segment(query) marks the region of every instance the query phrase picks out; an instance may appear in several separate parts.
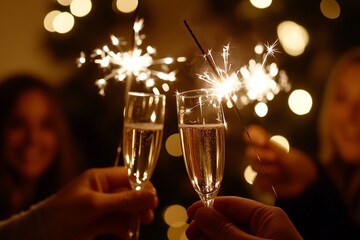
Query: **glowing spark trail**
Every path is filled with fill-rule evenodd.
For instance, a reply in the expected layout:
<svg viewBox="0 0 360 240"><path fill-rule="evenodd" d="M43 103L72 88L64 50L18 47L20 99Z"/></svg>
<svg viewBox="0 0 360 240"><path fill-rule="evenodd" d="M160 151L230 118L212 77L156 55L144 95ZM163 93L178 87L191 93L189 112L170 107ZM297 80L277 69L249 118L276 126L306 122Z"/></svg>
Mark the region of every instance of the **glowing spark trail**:
<svg viewBox="0 0 360 240"><path fill-rule="evenodd" d="M114 79L118 81L131 81L132 76L137 81L144 82L146 86L150 88L152 87L155 94L159 93L159 90L155 87L156 79L172 82L176 80L176 71L169 71L169 65L175 62L182 62L187 61L185 57L174 58L170 57L158 59L155 59L156 49L147 45L145 49L140 48L146 35L139 33L143 29L144 19L139 19L134 22L133 29L133 46L127 51L123 48L128 44L123 39L111 36L112 47L106 45L101 48L95 49L90 56L91 60L107 73L102 79L97 79L95 83L99 88L99 92L101 95L105 95L105 90L110 79ZM85 54L82 52L77 62L80 68L86 61ZM167 83L163 87L164 91L168 90ZM153 67L157 65L156 69Z"/></svg>

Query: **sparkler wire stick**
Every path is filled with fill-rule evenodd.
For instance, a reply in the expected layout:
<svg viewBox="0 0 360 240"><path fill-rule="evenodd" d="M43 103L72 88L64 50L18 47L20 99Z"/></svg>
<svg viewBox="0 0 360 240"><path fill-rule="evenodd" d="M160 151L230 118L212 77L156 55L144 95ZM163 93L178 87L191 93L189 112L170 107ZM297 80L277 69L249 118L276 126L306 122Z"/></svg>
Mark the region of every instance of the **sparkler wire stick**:
<svg viewBox="0 0 360 240"><path fill-rule="evenodd" d="M246 127L246 125L241 115L239 110L236 105L235 101L230 97L228 98L233 106L236 113L242 124L248 138L252 147L254 150L257 158L261 165L262 170L265 174L271 185L271 187L274 193L276 198L278 198L278 196L273 184L272 183L271 179L268 174L256 149L255 145L252 140L250 135ZM189 25L185 19L184 23L189 32L203 55L204 55L206 60L220 81L222 80L221 76L216 67L216 65L213 59L208 56L210 55L206 53L195 35L191 29Z"/></svg>

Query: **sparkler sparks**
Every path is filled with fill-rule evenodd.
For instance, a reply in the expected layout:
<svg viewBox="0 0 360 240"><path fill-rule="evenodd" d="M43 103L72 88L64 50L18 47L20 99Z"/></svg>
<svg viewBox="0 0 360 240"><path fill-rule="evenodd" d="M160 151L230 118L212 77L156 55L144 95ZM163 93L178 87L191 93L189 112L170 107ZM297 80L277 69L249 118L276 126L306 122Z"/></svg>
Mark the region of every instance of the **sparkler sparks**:
<svg viewBox="0 0 360 240"><path fill-rule="evenodd" d="M174 58L170 57L158 59L155 59L156 49L147 45L145 49L141 48L145 35L139 32L143 29L144 21L142 18L134 22L133 29L133 46L127 51L123 49L128 43L122 39L111 35L112 46L110 47L106 45L101 48L95 49L90 56L90 60L91 60L107 73L102 79L97 79L95 83L99 88L99 92L101 95L105 95L105 90L109 80L114 79L118 81L129 81L133 78L137 81L144 82L147 87L151 88L156 95L160 92L155 86L156 80L159 79L168 82L172 82L176 80L176 71L169 71L169 65L175 62L182 62L187 61L185 57ZM79 68L86 62L85 54L82 52L79 59L77 61ZM167 83L163 85L163 91L168 91L168 86Z"/></svg>
<svg viewBox="0 0 360 240"><path fill-rule="evenodd" d="M256 53L263 58L261 62L257 62L253 59L250 60L248 65L243 67L239 70L242 76L242 82L244 86L246 95L247 98L242 98L243 104L245 104L254 101L265 102L270 101L281 91L289 92L291 86L289 82L288 83L288 78L284 70L279 70L277 64L273 62L269 64L267 62L269 55L274 56L274 53L278 51L275 48L277 41L271 45L264 45L258 44L255 48Z"/></svg>
<svg viewBox="0 0 360 240"><path fill-rule="evenodd" d="M239 90L242 86L242 84L239 80L238 75L239 71L231 71L231 65L228 61L229 57L229 45L223 47L223 51L222 55L223 61L223 68L215 64L213 57L210 50L207 54L208 59L213 63L215 68L215 73L214 71L210 72L206 71L202 74L198 75L200 79L206 82L211 85L213 90L217 93L218 98L223 98L227 99L231 97L235 96L235 92Z"/></svg>
<svg viewBox="0 0 360 240"><path fill-rule="evenodd" d="M232 71L229 61L229 45L223 47L222 57L223 61L223 66L216 65L210 50L204 57L209 61L210 61L213 69L211 72L206 71L202 74L198 74L199 78L209 84L213 90L217 93L218 98L224 98L227 102L227 107L232 107L232 100L235 102L239 99L242 105L246 105L254 101L265 102L270 101L281 91L289 91L291 87L286 74L285 71L279 69L275 62L268 64L267 62L269 56L273 56L277 51L275 48L277 41L271 45L263 45L259 44L254 48L257 55L262 56L262 61L258 62L254 59L249 60L249 64L240 68L239 70Z"/></svg>

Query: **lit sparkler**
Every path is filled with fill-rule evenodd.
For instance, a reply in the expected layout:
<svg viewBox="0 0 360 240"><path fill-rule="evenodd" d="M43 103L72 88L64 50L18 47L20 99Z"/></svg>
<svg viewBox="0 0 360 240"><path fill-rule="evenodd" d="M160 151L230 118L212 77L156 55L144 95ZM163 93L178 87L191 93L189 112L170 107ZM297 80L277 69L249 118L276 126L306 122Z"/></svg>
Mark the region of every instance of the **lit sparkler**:
<svg viewBox="0 0 360 240"><path fill-rule="evenodd" d="M267 62L269 55L273 56L276 51L275 47L277 43L277 41L271 45L264 45L258 44L255 48L255 52L263 58L261 62L257 62L253 59L250 60L248 65L240 68L240 72L242 76L241 80L245 88L246 98L242 98L242 103L245 105L250 102L254 101L265 102L270 101L281 91L289 92L291 86L289 82L285 70L280 70L275 62L268 64Z"/></svg>
<svg viewBox="0 0 360 240"><path fill-rule="evenodd" d="M256 62L247 68L242 68L238 71L233 72L229 72L231 67L228 61L229 53L229 46L224 46L222 55L223 59L224 68L219 67L215 62L210 51L206 53L188 24L185 20L184 23L212 70L212 73L206 72L198 77L213 86L210 90L216 93L217 98L229 101L228 102L228 106L233 108L236 114L240 120L251 144L262 167L263 171L270 181L271 181L262 163L262 161L258 154L250 136L247 130L246 125L235 102L236 97L235 93L240 89L244 90L246 93L255 86L262 83L258 81L260 73L268 78L261 79L263 81L275 81L269 76L277 76L277 72L275 75L274 67L269 67L270 72L264 67L268 56L274 54L275 50L274 49L276 42L272 45L267 47L267 51L260 66ZM258 91L259 95L252 99L259 99L263 100L266 91L270 92L274 91L271 84L265 87L266 90ZM277 192L271 182L272 189L277 198ZM237 77L239 72L246 76L242 78ZM285 77L281 80L284 81Z"/></svg>
<svg viewBox="0 0 360 240"><path fill-rule="evenodd" d="M210 72L206 71L202 74L198 75L200 79L208 83L217 94L219 98L223 98L227 100L227 106L231 108L233 104L231 103L230 98L235 102L239 99L242 105L246 105L251 102L255 101L264 102L270 101L281 91L289 91L291 87L286 74L285 71L279 69L274 62L267 64L268 57L273 55L277 51L275 48L277 41L273 45L264 45L258 44L255 48L256 53L263 56L262 61L257 63L255 59L250 60L248 65L242 67L238 70L231 71L231 65L229 62L229 45L223 47L222 57L223 61L223 66L216 65L210 50L204 57L213 65L213 71Z"/></svg>
<svg viewBox="0 0 360 240"><path fill-rule="evenodd" d="M239 71L231 71L231 65L228 60L229 58L229 45L223 47L222 57L223 59L223 68L215 64L211 51L208 51L205 57L206 58L213 63L215 70L210 72L206 71L202 74L198 75L200 79L206 82L211 85L213 91L217 93L218 98L223 98L227 99L231 97L235 97L235 94L243 85L238 77Z"/></svg>
<svg viewBox="0 0 360 240"><path fill-rule="evenodd" d="M133 30L133 46L131 46L129 50L124 50L124 48L128 43L122 39L111 35L112 46L110 47L106 45L101 48L95 49L90 56L90 59L107 73L104 78L97 79L95 83L99 88L99 93L104 96L105 90L109 80L114 79L120 81L129 80L127 90L130 90L131 80L133 78L137 81L144 82L147 87L151 88L155 94L159 94L159 90L155 86L156 80L159 79L168 82L172 82L176 80L176 71L169 71L169 65L175 62L182 62L186 61L186 57L180 57L176 58L168 57L159 59L155 59L156 49L151 46L148 46L144 49L141 48L145 35L139 32L143 29L144 19L139 19L134 21ZM77 62L80 68L86 61L85 54L82 52ZM163 86L163 91L168 91L168 86L166 82ZM157 65L157 69L153 67Z"/></svg>

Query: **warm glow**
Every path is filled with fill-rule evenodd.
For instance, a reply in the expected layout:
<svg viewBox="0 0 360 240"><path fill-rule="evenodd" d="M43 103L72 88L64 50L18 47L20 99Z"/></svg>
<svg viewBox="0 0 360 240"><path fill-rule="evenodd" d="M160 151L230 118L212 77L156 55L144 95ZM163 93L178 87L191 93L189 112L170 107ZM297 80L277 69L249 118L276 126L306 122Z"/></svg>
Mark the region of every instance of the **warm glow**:
<svg viewBox="0 0 360 240"><path fill-rule="evenodd" d="M170 89L170 87L167 83L163 83L162 86L162 90L163 88L164 92L168 92Z"/></svg>
<svg viewBox="0 0 360 240"><path fill-rule="evenodd" d="M150 118L153 123L156 122L156 112L155 111L151 114Z"/></svg>
<svg viewBox="0 0 360 240"><path fill-rule="evenodd" d="M251 3L254 7L262 9L266 8L270 6L272 2L272 0L250 0Z"/></svg>
<svg viewBox="0 0 360 240"><path fill-rule="evenodd" d="M175 204L175 205L168 206L164 212L164 221L165 221L167 225L175 227L180 227L184 225L188 219L187 213L185 208L183 206Z"/></svg>
<svg viewBox="0 0 360 240"><path fill-rule="evenodd" d="M66 33L70 31L73 28L75 20L74 19L73 15L67 12L62 12L55 16L53 23L54 31L58 32L59 33Z"/></svg>
<svg viewBox="0 0 360 240"><path fill-rule="evenodd" d="M50 12L45 16L44 21L44 26L47 31L51 32L55 32L53 24L54 20L57 15L61 13L60 11L56 10Z"/></svg>
<svg viewBox="0 0 360 240"><path fill-rule="evenodd" d="M168 228L167 234L168 240L187 240L187 238L185 234L185 232L189 225L186 222L183 226L179 227L172 227L172 226Z"/></svg>
<svg viewBox="0 0 360 240"><path fill-rule="evenodd" d="M259 55L264 53L265 50L264 45L260 44L257 44L254 49L255 53Z"/></svg>
<svg viewBox="0 0 360 240"><path fill-rule="evenodd" d="M92 3L91 0L74 0L71 2L70 9L71 13L75 16L77 17L81 17L85 16L90 12L92 7Z"/></svg>
<svg viewBox="0 0 360 240"><path fill-rule="evenodd" d="M309 35L307 30L302 26L294 22L290 21L284 21L278 25L277 30L278 39L286 52L287 53L292 56L298 56L302 54L305 50L305 49L309 42Z"/></svg>
<svg viewBox="0 0 360 240"><path fill-rule="evenodd" d="M275 144L283 149L288 153L290 149L290 145L287 139L284 137L280 135L275 135L270 138L270 142Z"/></svg>
<svg viewBox="0 0 360 240"><path fill-rule="evenodd" d="M260 102L256 104L255 107L255 112L259 117L263 117L267 115L268 111L268 108L266 104L262 102Z"/></svg>
<svg viewBox="0 0 360 240"><path fill-rule="evenodd" d="M306 114L311 110L312 106L312 98L310 94L307 91L300 89L296 90L294 90L290 95L288 101L289 106L292 111L296 114L298 115L302 115Z"/></svg>
<svg viewBox="0 0 360 240"><path fill-rule="evenodd" d="M335 19L339 17L340 15L340 11L341 11L339 3L335 0L322 0L320 4L320 9L323 15L328 18L331 19Z"/></svg>
<svg viewBox="0 0 360 240"><path fill-rule="evenodd" d="M133 12L137 7L138 5L138 0L115 0L116 2L116 7L120 12L127 13Z"/></svg>
<svg viewBox="0 0 360 240"><path fill-rule="evenodd" d="M185 62L187 60L186 57L178 57L177 60L177 62Z"/></svg>
<svg viewBox="0 0 360 240"><path fill-rule="evenodd" d="M159 88L153 87L152 90L155 95L160 95L160 91L157 89Z"/></svg>
<svg viewBox="0 0 360 240"><path fill-rule="evenodd" d="M174 134L173 134L167 138L165 145L165 147L168 153L173 156L177 157L182 156L182 152L181 147L180 137L178 133Z"/></svg>
<svg viewBox="0 0 360 240"><path fill-rule="evenodd" d="M72 0L57 0L58 3L64 6L69 6L71 4Z"/></svg>
<svg viewBox="0 0 360 240"><path fill-rule="evenodd" d="M244 177L247 183L248 183L252 185L257 175L257 172L253 170L251 166L249 166L251 165L247 166L244 172Z"/></svg>

